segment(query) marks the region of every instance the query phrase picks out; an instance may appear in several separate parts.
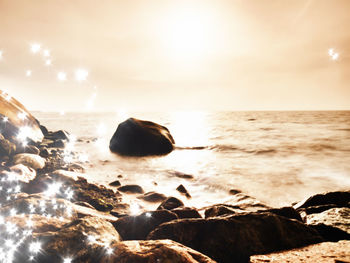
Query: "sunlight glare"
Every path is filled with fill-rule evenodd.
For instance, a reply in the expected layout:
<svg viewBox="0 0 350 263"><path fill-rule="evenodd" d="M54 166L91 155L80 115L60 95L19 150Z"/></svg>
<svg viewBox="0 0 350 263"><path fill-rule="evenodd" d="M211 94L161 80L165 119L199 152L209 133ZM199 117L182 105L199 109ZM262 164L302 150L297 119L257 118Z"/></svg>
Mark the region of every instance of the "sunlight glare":
<svg viewBox="0 0 350 263"><path fill-rule="evenodd" d="M185 9L175 10L165 18L163 25L164 26L161 38L162 38L168 55L173 59L180 61L189 61L197 60L211 53L212 49L216 47L213 42L216 38L216 35L214 13L209 10L204 10L192 8L183 8Z"/></svg>

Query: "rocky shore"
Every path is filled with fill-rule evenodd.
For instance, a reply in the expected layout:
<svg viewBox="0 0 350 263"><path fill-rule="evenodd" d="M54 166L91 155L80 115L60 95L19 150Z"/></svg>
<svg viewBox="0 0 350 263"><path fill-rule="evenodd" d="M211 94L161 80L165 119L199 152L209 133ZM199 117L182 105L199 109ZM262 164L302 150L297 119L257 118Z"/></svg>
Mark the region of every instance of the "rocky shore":
<svg viewBox="0 0 350 263"><path fill-rule="evenodd" d="M121 263L166 262L224 262L350 262L350 191L323 193L311 197L288 207L272 208L238 191L231 190L231 201L206 207L188 207L182 200L155 192L144 192L141 184L123 185L119 177L108 186L91 183L84 177L84 163L71 145L76 140L65 131L50 131L39 123L22 105L9 101L2 95L0 103L0 121L1 125L0 148L0 262L48 262L52 263L89 262L116 262ZM142 202L156 204L158 208L150 211L140 208L135 209L131 203L126 200L134 199ZM190 194L183 185L173 187L189 198ZM25 136L19 136L22 128L27 126ZM25 114L25 119L18 115Z"/></svg>

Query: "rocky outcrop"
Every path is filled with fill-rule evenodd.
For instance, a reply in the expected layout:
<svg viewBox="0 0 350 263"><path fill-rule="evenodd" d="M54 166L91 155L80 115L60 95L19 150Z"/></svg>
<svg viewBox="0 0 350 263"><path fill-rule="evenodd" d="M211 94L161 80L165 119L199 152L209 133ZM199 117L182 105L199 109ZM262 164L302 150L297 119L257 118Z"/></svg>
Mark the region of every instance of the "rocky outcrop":
<svg viewBox="0 0 350 263"><path fill-rule="evenodd" d="M133 118L129 118L129 119L119 124L117 129L110 141L109 149L113 152L118 153L124 155L135 156L160 155L170 153L173 149L173 145L175 142L167 128L153 122L140 120Z"/></svg>
<svg viewBox="0 0 350 263"><path fill-rule="evenodd" d="M7 139L11 138L16 139L21 128L25 127L25 133L22 134L23 139L27 138L32 141L37 142L42 141L43 137L41 130L37 121L25 107L18 101L5 92L0 90L0 129L3 136Z"/></svg>
<svg viewBox="0 0 350 263"><path fill-rule="evenodd" d="M159 206L157 209L158 210L164 209L167 210L171 210L179 207L183 207L184 205L182 201L174 197L169 197L163 201Z"/></svg>
<svg viewBox="0 0 350 263"><path fill-rule="evenodd" d="M296 220L292 220L270 213L247 213L222 218L200 219L184 219L172 221L161 225L149 234L148 239L170 239L190 247L220 262L249 262L249 255L267 253L279 250L295 248L323 241L319 234L313 229Z"/></svg>

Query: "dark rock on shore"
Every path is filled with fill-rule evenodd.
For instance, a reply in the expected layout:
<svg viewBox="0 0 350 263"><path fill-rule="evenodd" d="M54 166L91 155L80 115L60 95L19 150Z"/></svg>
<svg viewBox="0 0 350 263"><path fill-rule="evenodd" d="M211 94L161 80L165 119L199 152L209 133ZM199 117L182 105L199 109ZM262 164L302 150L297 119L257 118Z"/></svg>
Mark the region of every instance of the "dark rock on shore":
<svg viewBox="0 0 350 263"><path fill-rule="evenodd" d="M179 219L190 218L202 218L197 209L189 207L177 207L179 208L172 209L171 212L175 213L178 217Z"/></svg>
<svg viewBox="0 0 350 263"><path fill-rule="evenodd" d="M178 191L183 194L188 198L191 198L191 196L188 192L186 188L181 184L182 185L180 185L175 189Z"/></svg>
<svg viewBox="0 0 350 263"><path fill-rule="evenodd" d="M163 209L167 210L171 210L176 208L184 206L183 202L180 200L174 197L169 197L163 201L159 206L157 209L157 210L161 210Z"/></svg>
<svg viewBox="0 0 350 263"><path fill-rule="evenodd" d="M155 123L148 121L139 120L134 118L129 118L129 119L119 124L117 129L110 141L109 149L113 152L118 153L123 155L132 156L136 156L159 155L170 153L173 149L173 145L175 142L168 129L165 127Z"/></svg>
<svg viewBox="0 0 350 263"><path fill-rule="evenodd" d="M223 218L199 219L181 219L162 224L148 235L148 239L171 239L201 252L219 262L224 262L248 263L250 255L267 253L279 250L295 248L324 241L317 231L297 221L288 219L271 213L245 213L247 214L235 215Z"/></svg>
<svg viewBox="0 0 350 263"><path fill-rule="evenodd" d="M163 223L168 222L172 220L178 219L176 214L166 210L158 210L154 211L150 211L137 216L126 216L119 219L113 224L116 229L121 236L123 240L142 240L146 239L147 235L158 226Z"/></svg>
<svg viewBox="0 0 350 263"><path fill-rule="evenodd" d="M119 180L115 180L117 181L114 181L108 184L111 186L118 187L116 186L121 186L121 184Z"/></svg>
<svg viewBox="0 0 350 263"><path fill-rule="evenodd" d="M293 206L297 210L301 209L308 208L316 206L330 205L334 205L337 207L342 207L349 206L350 200L350 191L336 191L334 192L329 192L322 194L317 194L313 196L310 197L304 201L302 201Z"/></svg>
<svg viewBox="0 0 350 263"><path fill-rule="evenodd" d="M148 192L141 196L139 196L136 198L141 199L148 202L159 202L164 201L167 197L163 194L155 192L151 191L153 192Z"/></svg>
<svg viewBox="0 0 350 263"><path fill-rule="evenodd" d="M125 186L118 187L118 191L124 192L127 193L140 193L140 194L144 193L144 191L141 186L137 185L123 185Z"/></svg>

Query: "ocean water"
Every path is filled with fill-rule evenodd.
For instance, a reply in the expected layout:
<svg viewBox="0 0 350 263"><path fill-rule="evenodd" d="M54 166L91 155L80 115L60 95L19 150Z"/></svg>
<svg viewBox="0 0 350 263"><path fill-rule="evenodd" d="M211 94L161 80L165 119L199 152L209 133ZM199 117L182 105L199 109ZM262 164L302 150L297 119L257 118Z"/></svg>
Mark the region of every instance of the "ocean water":
<svg viewBox="0 0 350 263"><path fill-rule="evenodd" d="M87 177L92 181L105 184L118 179L124 184L137 183L147 191L155 191L182 198L187 205L201 206L222 202L230 198L229 189L236 189L272 206L284 206L303 199L313 194L328 191L350 189L350 111L322 112L184 112L154 113L150 112L88 113L68 113L61 115L57 113L35 112L37 119L50 130L64 129L78 138L75 149L83 156L88 156L89 162L85 164ZM119 123L130 117L153 121L168 127L175 140L177 149L165 156L140 158L134 157L123 157L109 152L108 143ZM175 189L179 184L183 184L192 196L190 200L179 195ZM185 179L175 176L182 173L193 175L193 179ZM123 175L122 179L116 178L119 174Z"/></svg>

